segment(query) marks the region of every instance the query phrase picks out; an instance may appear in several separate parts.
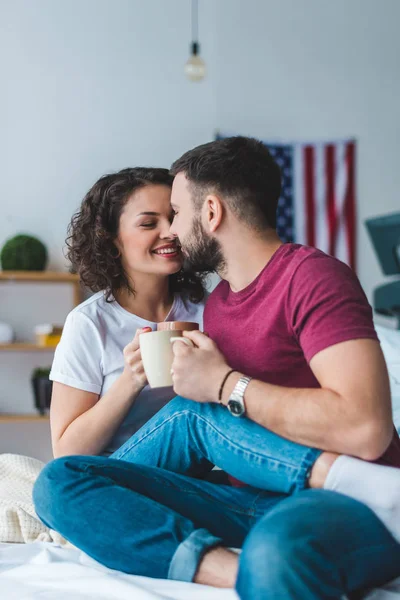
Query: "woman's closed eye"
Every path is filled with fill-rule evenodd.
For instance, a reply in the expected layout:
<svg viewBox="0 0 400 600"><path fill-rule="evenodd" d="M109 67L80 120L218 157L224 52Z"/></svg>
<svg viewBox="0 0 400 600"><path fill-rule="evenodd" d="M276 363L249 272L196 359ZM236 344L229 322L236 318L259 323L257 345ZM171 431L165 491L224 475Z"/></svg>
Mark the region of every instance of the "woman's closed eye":
<svg viewBox="0 0 400 600"><path fill-rule="evenodd" d="M156 226L156 223L154 222L149 222L147 223L143 223L139 226L142 227L147 228L151 228Z"/></svg>

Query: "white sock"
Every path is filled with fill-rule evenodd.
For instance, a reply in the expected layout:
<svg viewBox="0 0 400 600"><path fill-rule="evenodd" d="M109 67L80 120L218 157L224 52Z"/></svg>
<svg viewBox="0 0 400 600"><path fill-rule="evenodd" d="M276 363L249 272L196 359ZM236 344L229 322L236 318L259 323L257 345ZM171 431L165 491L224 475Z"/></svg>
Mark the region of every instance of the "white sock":
<svg viewBox="0 0 400 600"><path fill-rule="evenodd" d="M371 463L348 456L342 455L332 464L323 488L344 494L365 504L377 515L396 540L400 543L400 469Z"/></svg>

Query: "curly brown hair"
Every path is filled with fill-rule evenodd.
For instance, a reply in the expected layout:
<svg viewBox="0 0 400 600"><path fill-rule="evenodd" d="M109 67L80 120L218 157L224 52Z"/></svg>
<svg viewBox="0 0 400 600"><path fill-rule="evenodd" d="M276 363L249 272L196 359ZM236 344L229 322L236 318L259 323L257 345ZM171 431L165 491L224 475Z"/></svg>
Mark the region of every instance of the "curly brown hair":
<svg viewBox="0 0 400 600"><path fill-rule="evenodd" d="M136 167L124 169L116 173L104 175L94 184L83 199L80 209L74 214L68 227L67 248L66 257L72 263L71 271L79 274L82 283L93 292L105 290L107 302L113 302L117 290L126 289L131 293L136 294L124 270L114 242L118 235L120 216L127 201L135 191L148 185L165 185L172 188L173 178L167 169L159 168ZM172 294L177 293L187 296L192 302L199 303L204 297L204 275L187 271L183 269L169 276L169 286Z"/></svg>

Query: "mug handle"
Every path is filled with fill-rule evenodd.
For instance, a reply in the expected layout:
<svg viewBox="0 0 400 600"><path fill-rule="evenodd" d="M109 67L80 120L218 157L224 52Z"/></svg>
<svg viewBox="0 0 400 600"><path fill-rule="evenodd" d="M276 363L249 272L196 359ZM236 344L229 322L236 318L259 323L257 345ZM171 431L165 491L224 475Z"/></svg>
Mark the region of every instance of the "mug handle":
<svg viewBox="0 0 400 600"><path fill-rule="evenodd" d="M170 343L172 344L177 341L180 341L191 347L194 347L194 345L192 341L187 338L181 337L175 336L177 337L171 337L170 339Z"/></svg>

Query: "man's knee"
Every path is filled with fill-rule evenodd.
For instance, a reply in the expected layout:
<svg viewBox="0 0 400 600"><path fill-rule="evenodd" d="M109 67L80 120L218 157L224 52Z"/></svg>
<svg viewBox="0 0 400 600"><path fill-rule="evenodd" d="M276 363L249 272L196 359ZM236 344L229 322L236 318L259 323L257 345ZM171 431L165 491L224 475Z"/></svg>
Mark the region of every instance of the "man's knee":
<svg viewBox="0 0 400 600"><path fill-rule="evenodd" d="M162 410L166 409L172 414L187 413L191 415L197 415L209 418L214 418L220 414L221 410L225 410L219 404L198 402L186 398L181 396L175 396Z"/></svg>
<svg viewBox="0 0 400 600"><path fill-rule="evenodd" d="M247 579L263 581L265 586L272 584L272 578L279 579L285 576L288 570L292 568L294 561L299 559L299 555L298 551L301 546L301 541L296 531L291 529L284 524L279 523L263 526L263 522L259 522L250 532L246 539L240 558L239 581L244 577Z"/></svg>
<svg viewBox="0 0 400 600"><path fill-rule="evenodd" d="M207 403L197 402L180 396L176 396L161 409L153 418L160 420L167 421L172 418L174 420L177 416L179 422L185 421L193 423L198 422L198 418L204 418L208 421L215 419L221 409L219 405L212 403ZM150 424L153 421L149 421Z"/></svg>
<svg viewBox="0 0 400 600"><path fill-rule="evenodd" d="M190 399L180 396L175 396L165 407L172 413L178 413L186 411L192 413L205 413L210 405L209 403L196 402Z"/></svg>
<svg viewBox="0 0 400 600"><path fill-rule="evenodd" d="M318 574L309 572L313 561L307 560L306 555L306 549L299 539L295 532L291 533L285 528L281 531L264 528L250 533L243 548L239 564L239 571L236 585L236 589L241 600L266 600L271 597L304 597L301 592L307 579Z"/></svg>
<svg viewBox="0 0 400 600"><path fill-rule="evenodd" d="M164 410L166 410L172 414L179 413L187 410L191 410L193 406L194 402L188 399L181 396L176 396L164 406Z"/></svg>
<svg viewBox="0 0 400 600"><path fill-rule="evenodd" d="M337 570L327 548L323 528L317 529L312 526L314 497L303 506L299 503L296 510L294 496L292 500L282 502L282 507L278 506L258 522L250 532L245 541L240 559L237 589L240 597L244 599L251 598L250 589L254 598L269 597L269 590L278 589L286 593L288 584L297 591L309 586L317 589L319 585L324 585L326 589L336 592L339 585ZM319 504L316 496L314 508ZM309 503L307 514L305 514L305 507Z"/></svg>

